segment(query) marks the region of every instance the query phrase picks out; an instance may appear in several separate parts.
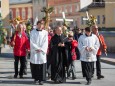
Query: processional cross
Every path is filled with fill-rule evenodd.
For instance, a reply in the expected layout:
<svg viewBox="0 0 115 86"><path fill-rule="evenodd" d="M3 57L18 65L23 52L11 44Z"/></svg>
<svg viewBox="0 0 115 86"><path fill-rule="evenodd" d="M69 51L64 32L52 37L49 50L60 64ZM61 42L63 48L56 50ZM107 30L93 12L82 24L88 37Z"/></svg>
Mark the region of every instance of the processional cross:
<svg viewBox="0 0 115 86"><path fill-rule="evenodd" d="M56 21L63 21L65 25L65 23L66 21L70 22L74 20L72 19L66 19L65 16L65 12L62 12L62 15L63 19L56 19Z"/></svg>
<svg viewBox="0 0 115 86"><path fill-rule="evenodd" d="M89 14L86 10L86 14L87 18L83 18L84 21L87 21L88 26L91 27L92 25L96 25L96 22L97 20L94 16L90 15L89 17Z"/></svg>

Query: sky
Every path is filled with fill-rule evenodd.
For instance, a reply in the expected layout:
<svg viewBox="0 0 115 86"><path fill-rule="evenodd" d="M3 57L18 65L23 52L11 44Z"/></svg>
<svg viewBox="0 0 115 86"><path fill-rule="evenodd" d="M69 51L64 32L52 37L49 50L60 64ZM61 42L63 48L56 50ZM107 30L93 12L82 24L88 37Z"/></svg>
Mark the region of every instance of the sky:
<svg viewBox="0 0 115 86"><path fill-rule="evenodd" d="M32 0L9 0L11 4L12 3L18 3L31 1Z"/></svg>

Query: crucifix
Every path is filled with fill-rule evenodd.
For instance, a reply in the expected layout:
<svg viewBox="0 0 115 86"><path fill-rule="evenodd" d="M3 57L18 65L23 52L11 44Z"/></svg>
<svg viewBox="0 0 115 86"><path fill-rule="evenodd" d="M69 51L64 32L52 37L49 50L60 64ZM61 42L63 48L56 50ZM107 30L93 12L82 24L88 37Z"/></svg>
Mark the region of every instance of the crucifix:
<svg viewBox="0 0 115 86"><path fill-rule="evenodd" d="M68 30L66 25L66 21L70 22L74 20L72 19L67 19L65 18L65 14L66 13L62 12L62 17L64 18L60 19L56 19L56 21L63 21L64 25L62 29L64 35L67 36L68 34Z"/></svg>
<svg viewBox="0 0 115 86"><path fill-rule="evenodd" d="M56 19L56 21L63 21L65 25L66 20L67 21L70 22L74 20L72 19L66 19L65 17L65 13L63 11L62 14L63 19Z"/></svg>
<svg viewBox="0 0 115 86"><path fill-rule="evenodd" d="M89 13L86 11L87 18L83 18L83 20L85 20L89 23L87 23L90 28L92 25L96 25L96 22L97 20L94 16L90 15L89 17Z"/></svg>
<svg viewBox="0 0 115 86"><path fill-rule="evenodd" d="M86 12L87 18L83 18L83 20L89 20L90 18L89 19L89 14L87 10Z"/></svg>

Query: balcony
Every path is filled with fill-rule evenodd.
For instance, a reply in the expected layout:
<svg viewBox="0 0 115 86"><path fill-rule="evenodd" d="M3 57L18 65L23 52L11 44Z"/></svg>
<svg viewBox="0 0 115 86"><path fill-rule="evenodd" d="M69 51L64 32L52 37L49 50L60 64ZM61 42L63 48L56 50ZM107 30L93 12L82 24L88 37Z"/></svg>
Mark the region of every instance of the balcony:
<svg viewBox="0 0 115 86"><path fill-rule="evenodd" d="M94 8L101 7L105 7L105 2L94 2L87 7L89 8Z"/></svg>

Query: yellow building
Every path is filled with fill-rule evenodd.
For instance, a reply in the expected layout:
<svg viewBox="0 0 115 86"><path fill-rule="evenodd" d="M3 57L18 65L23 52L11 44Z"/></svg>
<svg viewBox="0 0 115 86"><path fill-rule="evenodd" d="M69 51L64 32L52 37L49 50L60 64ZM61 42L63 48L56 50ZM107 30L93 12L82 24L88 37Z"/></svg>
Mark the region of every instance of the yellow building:
<svg viewBox="0 0 115 86"><path fill-rule="evenodd" d="M105 13L106 19L106 23L105 27L110 28L115 28L115 0L104 0L106 1L105 6Z"/></svg>
<svg viewBox="0 0 115 86"><path fill-rule="evenodd" d="M95 0L91 2L93 3L89 5L85 8L83 10L82 8L80 12L81 22L80 20L81 24L80 22L80 28L85 28L86 26L86 20L83 20L83 18L86 18L86 11L88 11L89 15L92 15L96 17L97 19L97 25L101 28L105 28L110 29L110 28L114 29L115 27L115 8L114 10L115 6L115 0L104 0L106 1L100 0Z"/></svg>
<svg viewBox="0 0 115 86"><path fill-rule="evenodd" d="M0 0L1 6L1 14L3 21L3 26L5 27L9 25L9 0Z"/></svg>

